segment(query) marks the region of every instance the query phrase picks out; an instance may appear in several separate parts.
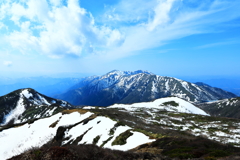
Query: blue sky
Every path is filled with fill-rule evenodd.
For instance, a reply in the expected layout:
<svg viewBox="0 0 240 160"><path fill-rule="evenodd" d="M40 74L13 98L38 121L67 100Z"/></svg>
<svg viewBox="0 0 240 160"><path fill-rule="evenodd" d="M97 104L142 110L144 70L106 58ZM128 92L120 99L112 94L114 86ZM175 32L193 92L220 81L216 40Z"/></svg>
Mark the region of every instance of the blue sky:
<svg viewBox="0 0 240 160"><path fill-rule="evenodd" d="M99 74L103 74L115 69L120 70L148 70L159 75L170 76L208 76L212 75L221 76L240 76L240 11L240 0L234 0L126 0L25 0L2 0L0 4L0 68L1 76L17 76L22 75L26 76L49 75L65 73Z"/></svg>

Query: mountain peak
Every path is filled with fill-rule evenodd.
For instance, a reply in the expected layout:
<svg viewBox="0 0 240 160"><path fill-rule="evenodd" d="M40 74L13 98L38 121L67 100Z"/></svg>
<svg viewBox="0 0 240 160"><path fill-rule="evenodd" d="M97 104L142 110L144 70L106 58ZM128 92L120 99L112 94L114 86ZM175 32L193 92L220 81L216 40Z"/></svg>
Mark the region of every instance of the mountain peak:
<svg viewBox="0 0 240 160"><path fill-rule="evenodd" d="M27 89L20 89L12 92L4 96L0 96L0 104L1 108L0 111L2 111L0 114L0 124L3 125L11 123L17 123L24 122L30 119L44 117L49 116L61 110L63 110L67 108L73 108L73 106L67 102L65 101L60 100L51 98L39 93L33 89L29 88L25 88Z"/></svg>
<svg viewBox="0 0 240 160"><path fill-rule="evenodd" d="M125 71L113 70L109 72L105 75L117 75L121 76L126 75L133 75L141 73L150 74L154 74L148 71L143 70L129 71Z"/></svg>

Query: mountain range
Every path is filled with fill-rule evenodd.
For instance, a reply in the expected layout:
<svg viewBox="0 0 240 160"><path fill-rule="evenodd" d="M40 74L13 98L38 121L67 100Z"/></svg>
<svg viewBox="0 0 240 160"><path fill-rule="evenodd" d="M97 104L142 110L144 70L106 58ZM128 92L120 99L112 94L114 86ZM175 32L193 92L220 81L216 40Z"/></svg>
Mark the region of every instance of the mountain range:
<svg viewBox="0 0 240 160"><path fill-rule="evenodd" d="M213 159L238 159L240 154L240 136L239 132L240 116L238 113L240 106L240 99L231 93L208 85L200 82L196 83L192 83L171 77L159 76L147 71L140 71L131 72L114 70L102 76L93 76L79 79L72 84L66 93L57 95L53 98L46 96L31 88L19 89L10 93L0 97L0 144L7 144L5 145L0 145L0 159L22 160L27 158L36 160L45 159L128 159L163 159L167 160L174 159L196 159L200 160Z"/></svg>
<svg viewBox="0 0 240 160"><path fill-rule="evenodd" d="M171 77L159 76L149 72L138 70L140 71L130 72L118 71L114 70L102 76L98 76L88 77L82 80L77 84L71 88L65 93L53 97L57 98L62 99L76 105L108 106L117 103L121 103L125 104L139 102L146 102L151 101L155 99L172 96L178 97L194 103L206 102L216 100L227 98L232 98L237 96L230 92L225 91L219 88L212 87L206 84L202 83L192 83Z"/></svg>
<svg viewBox="0 0 240 160"><path fill-rule="evenodd" d="M40 77L36 77L20 78L14 79L10 78L6 78L0 77L0 88L1 88L0 92L0 96L2 96L11 92L18 89L27 88L32 88L40 92L45 95L50 96L66 92L69 88L78 83L81 79L82 78L55 78L42 76Z"/></svg>

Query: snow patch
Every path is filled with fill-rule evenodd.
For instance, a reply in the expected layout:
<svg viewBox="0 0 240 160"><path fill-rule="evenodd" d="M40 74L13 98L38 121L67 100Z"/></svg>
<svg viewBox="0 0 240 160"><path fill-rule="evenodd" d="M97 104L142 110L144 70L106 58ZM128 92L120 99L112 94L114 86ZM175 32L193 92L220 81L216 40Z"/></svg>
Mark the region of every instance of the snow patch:
<svg viewBox="0 0 240 160"><path fill-rule="evenodd" d="M16 106L17 107L13 109L9 114L5 116L5 121L0 125L5 125L10 122L10 121L14 119L14 123L16 123L17 120L20 115L22 115L26 109L25 108L23 99L22 95L21 95L18 102Z"/></svg>
<svg viewBox="0 0 240 160"><path fill-rule="evenodd" d="M59 113L53 116L46 118L38 120L31 124L26 123L25 125L15 128L11 128L0 132L0 144L8 144L6 145L0 145L0 159L3 160L10 158L15 155L21 154L21 153L30 148L35 147L40 147L44 144L53 139L59 126L63 126L71 124L74 124L86 118L92 114L92 113L88 112L80 115L78 112L74 112L74 113L62 115L63 114ZM59 120L58 125L53 128L48 126L51 126L49 125Z"/></svg>
<svg viewBox="0 0 240 160"><path fill-rule="evenodd" d="M28 99L33 96L28 90L29 89L26 89L22 91L22 95Z"/></svg>
<svg viewBox="0 0 240 160"><path fill-rule="evenodd" d="M111 108L123 108L130 111L133 111L139 108L153 108L160 109L168 111L179 112L188 113L205 115L209 115L201 109L186 101L176 97L169 97L165 98L161 98L156 100L152 102L146 102L130 104L115 104L111 106L108 107ZM178 106L164 105L163 104L167 102L171 102L172 101L179 104Z"/></svg>

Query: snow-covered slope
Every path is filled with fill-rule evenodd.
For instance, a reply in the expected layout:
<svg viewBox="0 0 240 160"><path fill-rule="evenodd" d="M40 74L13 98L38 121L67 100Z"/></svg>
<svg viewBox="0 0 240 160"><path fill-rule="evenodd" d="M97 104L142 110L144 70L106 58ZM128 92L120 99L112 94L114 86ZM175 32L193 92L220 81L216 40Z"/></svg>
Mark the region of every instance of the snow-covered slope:
<svg viewBox="0 0 240 160"><path fill-rule="evenodd" d="M123 108L130 111L134 110L138 110L140 108L156 109L165 111L178 112L195 114L208 115L206 112L190 103L186 101L176 97L169 97L165 98L162 98L155 100L152 102L145 102L130 104L115 104L107 108Z"/></svg>
<svg viewBox="0 0 240 160"><path fill-rule="evenodd" d="M230 144L240 147L239 130L240 132L240 120L236 119L223 118L206 116L206 113L193 106L189 103L178 98L172 97L170 98L165 98L146 103L138 103L130 105L122 105L116 104L109 107L83 107L87 109L81 109L65 110L50 117L39 119L31 123L19 124L11 128L0 128L0 144L8 144L6 145L0 145L0 159L4 160L13 156L21 153L30 148L39 147L49 142L62 146L66 145L93 144L106 148L122 150L123 151L138 147L139 145L151 142L156 142L156 138L183 136L202 136L209 139L223 143ZM187 135L183 133L187 131Z"/></svg>
<svg viewBox="0 0 240 160"><path fill-rule="evenodd" d="M51 140L55 137L58 141L56 134L58 135L60 131L63 131L63 135L62 139L67 139L60 142L63 144L61 145L74 143L79 144L92 144L94 140L98 146L101 146L114 149L125 150L131 149L141 144L151 142L155 139L150 139L145 135L139 132L133 131L131 127L125 126L116 126L117 122L105 117L101 116L96 117L93 113L89 112L80 111L81 113L76 111L68 114L59 113L50 117L42 119L36 120L34 123L30 124L27 123L21 126L14 128L7 129L0 132L0 144L8 144L6 145L0 145L0 159L4 160L13 156L21 153L27 149L34 147L41 146ZM126 144L122 145L115 145L111 143L121 134L125 132L130 132L131 134L127 139ZM99 136L98 140L94 139Z"/></svg>
<svg viewBox="0 0 240 160"><path fill-rule="evenodd" d="M32 89L28 88L29 89L21 89L10 93L4 96L0 97L0 124L4 125L6 124L10 124L24 122L31 119L49 116L58 112L61 110L74 107L65 101L54 99L43 95L39 93Z"/></svg>
<svg viewBox="0 0 240 160"><path fill-rule="evenodd" d="M198 106L202 108L204 110L209 113L213 116L231 117L232 118L240 118L240 97L237 97L235 98L226 99L222 100L216 101L204 103L198 104Z"/></svg>
<svg viewBox="0 0 240 160"><path fill-rule="evenodd" d="M174 96L196 103L235 97L237 96L229 92L200 83L199 85L174 78L155 75L149 72L138 70L140 71L133 72L113 71L106 74L106 75L87 78L82 82L74 87L69 91L64 94L58 96L58 98L65 100L75 105L107 106L111 105L115 103L121 103L125 104L139 102L147 102L156 99L165 97Z"/></svg>

